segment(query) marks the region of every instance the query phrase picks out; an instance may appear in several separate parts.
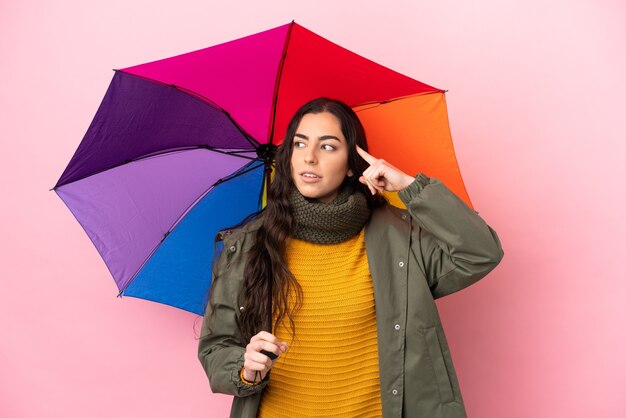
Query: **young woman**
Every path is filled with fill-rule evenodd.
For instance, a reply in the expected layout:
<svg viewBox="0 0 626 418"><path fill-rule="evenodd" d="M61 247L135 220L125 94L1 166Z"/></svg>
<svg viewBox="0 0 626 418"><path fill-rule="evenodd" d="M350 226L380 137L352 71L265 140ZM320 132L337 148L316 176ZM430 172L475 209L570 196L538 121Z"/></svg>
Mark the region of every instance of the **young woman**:
<svg viewBox="0 0 626 418"><path fill-rule="evenodd" d="M363 128L353 109L339 101L320 97L303 105L290 120L285 139L277 151L275 177L268 192L267 207L253 220L238 228L219 233L225 245L213 270L213 282L198 349L199 358L209 378L212 391L234 395L231 417L307 417L338 416L455 418L466 416L458 381L434 299L456 292L481 279L497 266L504 254L496 232L438 179L419 173L414 178L388 163L369 154ZM397 191L407 210L389 205L381 192Z"/></svg>

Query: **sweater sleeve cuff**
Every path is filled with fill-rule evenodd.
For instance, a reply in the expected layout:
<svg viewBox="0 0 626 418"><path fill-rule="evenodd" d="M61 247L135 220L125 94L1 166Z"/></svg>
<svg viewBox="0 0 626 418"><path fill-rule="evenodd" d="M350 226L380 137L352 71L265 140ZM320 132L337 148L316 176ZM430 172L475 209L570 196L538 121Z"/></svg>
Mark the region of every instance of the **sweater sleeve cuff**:
<svg viewBox="0 0 626 418"><path fill-rule="evenodd" d="M414 197L420 193L423 188L430 184L430 177L421 172L415 176L415 180L408 186L398 192L398 195L404 204L408 206L408 204L412 199Z"/></svg>

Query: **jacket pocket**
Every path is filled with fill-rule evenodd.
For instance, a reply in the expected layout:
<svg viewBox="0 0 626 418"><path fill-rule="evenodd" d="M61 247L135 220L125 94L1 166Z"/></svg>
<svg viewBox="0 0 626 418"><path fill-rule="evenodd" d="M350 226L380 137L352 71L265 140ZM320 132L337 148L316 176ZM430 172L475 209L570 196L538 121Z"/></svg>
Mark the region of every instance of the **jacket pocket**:
<svg viewBox="0 0 626 418"><path fill-rule="evenodd" d="M446 364L438 335L437 326L432 326L434 327L423 328L422 331L434 371L442 403L450 402L455 400Z"/></svg>

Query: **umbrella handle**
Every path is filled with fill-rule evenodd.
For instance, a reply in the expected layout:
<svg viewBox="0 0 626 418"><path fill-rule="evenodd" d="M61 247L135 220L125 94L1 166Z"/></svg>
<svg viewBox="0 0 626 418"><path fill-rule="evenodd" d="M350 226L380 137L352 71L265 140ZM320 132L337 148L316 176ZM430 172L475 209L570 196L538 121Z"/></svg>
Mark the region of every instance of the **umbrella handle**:
<svg viewBox="0 0 626 418"><path fill-rule="evenodd" d="M261 350L260 352L265 355L269 357L272 360L276 359L278 356L272 352L267 351L265 350Z"/></svg>

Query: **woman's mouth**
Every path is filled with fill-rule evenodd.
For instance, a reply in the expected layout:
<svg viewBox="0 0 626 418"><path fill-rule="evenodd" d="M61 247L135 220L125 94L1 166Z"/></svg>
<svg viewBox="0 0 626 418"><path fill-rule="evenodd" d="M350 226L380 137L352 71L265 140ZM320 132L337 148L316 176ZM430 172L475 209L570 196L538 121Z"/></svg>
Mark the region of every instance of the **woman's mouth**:
<svg viewBox="0 0 626 418"><path fill-rule="evenodd" d="M301 176L304 182L310 183L314 183L320 181L321 179L322 178L312 173L302 173Z"/></svg>

